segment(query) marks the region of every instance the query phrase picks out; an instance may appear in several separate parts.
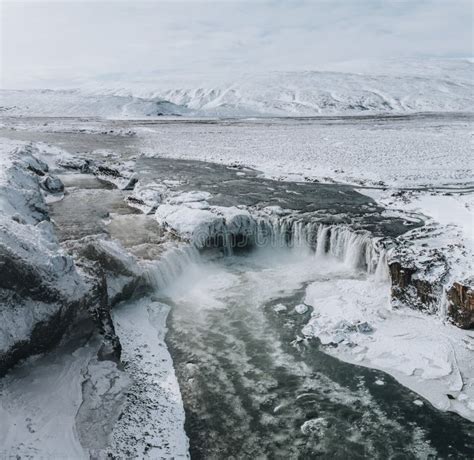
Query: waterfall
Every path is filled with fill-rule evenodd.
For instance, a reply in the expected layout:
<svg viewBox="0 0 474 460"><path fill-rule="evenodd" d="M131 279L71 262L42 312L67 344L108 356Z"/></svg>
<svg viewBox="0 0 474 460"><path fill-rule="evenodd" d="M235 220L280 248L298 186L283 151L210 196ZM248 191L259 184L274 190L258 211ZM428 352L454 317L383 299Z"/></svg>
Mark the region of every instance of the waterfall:
<svg viewBox="0 0 474 460"><path fill-rule="evenodd" d="M317 236L316 250L315 253L316 257L322 257L326 254L327 250L327 242L329 231L330 226L320 225L318 229Z"/></svg>
<svg viewBox="0 0 474 460"><path fill-rule="evenodd" d="M359 270L374 276L378 280L385 280L389 279L386 249L381 245L378 239L373 237L366 231L355 231L346 226L340 225L328 225L315 222L305 222L302 218L296 219L292 216L280 217L271 217L263 216L250 221L249 228L240 228L241 234L235 234L225 227L222 234L210 235L209 241L219 241L225 256L232 256L235 245L254 247L270 247L277 250L287 248L304 256L311 254L316 260L328 257L333 257L341 261L351 270ZM202 263L200 249L193 242L186 245L172 247L164 252L160 259L149 264L145 271L145 277L149 285L159 290L165 288L191 264L197 264Z"/></svg>
<svg viewBox="0 0 474 460"><path fill-rule="evenodd" d="M379 240L366 231L355 231L346 226L340 225L328 225L315 222L305 222L301 219L297 220L291 217L260 219L257 224L257 233L255 237L258 246L270 246L276 248L288 247L303 253L313 251L315 259L331 256L341 261L351 269L364 271L369 274L373 274L379 280L385 280L389 278L386 249L381 245Z"/></svg>
<svg viewBox="0 0 474 460"><path fill-rule="evenodd" d="M344 262L350 269L360 269L365 271L370 274L375 273L380 259L380 254L381 248L377 247L375 239L365 232L355 232L346 227L338 226L328 227L325 233L323 229L320 236L323 240L319 243L320 247L327 248L327 252ZM329 234L329 244L327 240L327 234Z"/></svg>
<svg viewBox="0 0 474 460"><path fill-rule="evenodd" d="M167 286L185 270L190 264L198 264L202 262L202 259L199 250L192 244L174 247L164 252L164 254L157 260L149 264L145 270L144 275L149 285L158 290L164 289Z"/></svg>

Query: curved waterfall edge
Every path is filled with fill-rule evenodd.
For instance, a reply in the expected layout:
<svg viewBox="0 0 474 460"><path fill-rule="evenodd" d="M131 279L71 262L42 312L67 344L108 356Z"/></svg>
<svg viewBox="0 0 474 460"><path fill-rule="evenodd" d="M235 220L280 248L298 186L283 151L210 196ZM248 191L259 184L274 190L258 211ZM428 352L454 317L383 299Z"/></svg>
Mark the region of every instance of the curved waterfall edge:
<svg viewBox="0 0 474 460"><path fill-rule="evenodd" d="M208 250L217 248L221 249L225 256L232 256L237 250L247 249L272 248L276 250L289 249L305 256L311 255L315 260L331 256L345 264L349 269L362 272L372 276L378 281L390 281L390 275L388 263L389 252L381 238L373 237L368 231L356 231L341 225L331 225L286 218L259 218L251 221L249 226L238 229L238 233L232 232L225 228L222 232L207 235L206 244L189 241L166 251L160 259L148 265L144 274L149 285L154 289L162 290L178 277L191 264L200 264L205 262L204 253Z"/></svg>

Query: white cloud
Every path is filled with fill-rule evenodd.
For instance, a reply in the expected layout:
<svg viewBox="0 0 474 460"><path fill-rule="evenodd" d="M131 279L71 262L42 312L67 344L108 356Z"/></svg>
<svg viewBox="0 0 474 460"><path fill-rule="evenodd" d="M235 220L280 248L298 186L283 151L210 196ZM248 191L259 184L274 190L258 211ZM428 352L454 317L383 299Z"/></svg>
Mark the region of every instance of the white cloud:
<svg viewBox="0 0 474 460"><path fill-rule="evenodd" d="M437 1L408 0L404 1L352 0L340 1L305 1L285 0L268 2L136 1L47 1L2 1L2 31L1 74L3 87L71 85L76 81L106 74L151 72L171 78L194 74L229 74L237 71L315 69L336 61L393 57L438 56L472 56L472 4L471 0Z"/></svg>

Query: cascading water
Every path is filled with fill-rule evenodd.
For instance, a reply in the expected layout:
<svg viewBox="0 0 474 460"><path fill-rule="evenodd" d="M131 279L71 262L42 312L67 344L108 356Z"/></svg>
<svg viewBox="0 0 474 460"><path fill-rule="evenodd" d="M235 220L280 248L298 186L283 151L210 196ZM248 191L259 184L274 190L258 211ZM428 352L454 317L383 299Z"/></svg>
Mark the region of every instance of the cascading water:
<svg viewBox="0 0 474 460"><path fill-rule="evenodd" d="M159 260L152 263L147 267L144 273L144 276L150 286L159 291L163 289L173 281L191 264L198 264L202 262L201 254L197 248L191 244L174 247L165 252Z"/></svg>
<svg viewBox="0 0 474 460"><path fill-rule="evenodd" d="M327 225L314 222L307 222L291 217L281 218L259 218L253 221L249 220L248 224L250 228L245 228L243 234L234 234L224 226L221 230L223 235L208 235L207 241L221 241L224 256L228 257L233 255L235 247L272 248L276 250L289 249L296 254L303 256L311 255L316 259L332 257L343 262L350 270L360 270L370 275L375 275L377 280L389 280L389 275L387 261L387 251L378 241L367 232L356 232L345 226ZM153 287L159 290L164 288L178 276L191 264L203 262L201 253L206 247L200 249L192 243L174 247L165 252L159 260L151 264L146 270L145 277Z"/></svg>
<svg viewBox="0 0 474 460"><path fill-rule="evenodd" d="M345 226L328 225L311 222L306 223L300 220L292 220L288 218L278 219L262 219L258 221L256 240L258 246L289 247L303 253L313 250L315 259L323 257L332 256L342 261L351 269L364 271L371 275L375 274L377 278L387 280L389 276L387 260L387 250L381 245L379 240L373 237L367 232L356 232Z"/></svg>

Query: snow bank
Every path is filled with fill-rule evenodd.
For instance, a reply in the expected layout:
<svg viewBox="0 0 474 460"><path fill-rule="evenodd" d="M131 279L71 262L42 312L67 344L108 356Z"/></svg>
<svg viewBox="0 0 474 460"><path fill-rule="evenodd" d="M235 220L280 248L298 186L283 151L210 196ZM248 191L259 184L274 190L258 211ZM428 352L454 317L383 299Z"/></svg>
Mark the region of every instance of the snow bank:
<svg viewBox="0 0 474 460"><path fill-rule="evenodd" d="M302 331L309 337L319 337L327 352L343 360L382 370L395 377L399 382L415 391L441 410L452 410L469 419L474 421L474 366L472 359L474 348L474 333L461 330L452 325L440 322L436 317L431 317L407 308L392 309L390 299L390 285L386 282L378 282L369 278L369 280L333 280L309 284L304 302L314 308L312 317Z"/></svg>
<svg viewBox="0 0 474 460"><path fill-rule="evenodd" d="M188 459L188 441L184 429L185 416L179 387L170 356L164 339L166 331L166 318L170 308L166 305L145 298L135 302L125 302L113 311L113 315L119 337L122 344L127 373L131 375L134 381L128 393L128 400L121 417L114 429L112 436L113 441L109 448L110 454L129 457L131 452L141 458L167 458Z"/></svg>
<svg viewBox="0 0 474 460"><path fill-rule="evenodd" d="M124 390L129 386L128 378L110 361L98 361L96 357L101 342L95 336L89 340L86 332L90 332L86 326L82 325L84 329L73 332L55 349L49 353L27 359L17 366L0 381L0 390L2 397L0 408L0 436L1 452L8 457L41 458L62 458L89 459L92 453L96 454L108 445L111 428L116 421L122 408Z"/></svg>

